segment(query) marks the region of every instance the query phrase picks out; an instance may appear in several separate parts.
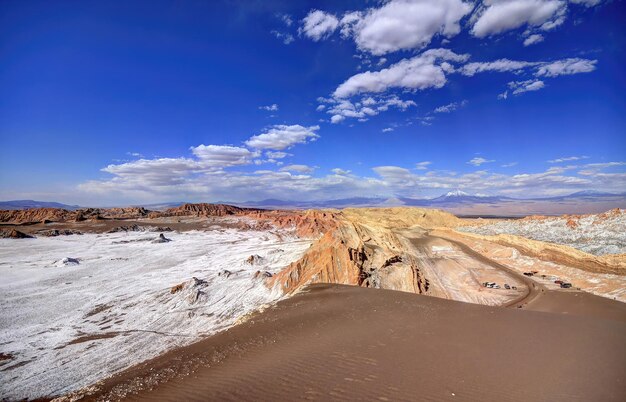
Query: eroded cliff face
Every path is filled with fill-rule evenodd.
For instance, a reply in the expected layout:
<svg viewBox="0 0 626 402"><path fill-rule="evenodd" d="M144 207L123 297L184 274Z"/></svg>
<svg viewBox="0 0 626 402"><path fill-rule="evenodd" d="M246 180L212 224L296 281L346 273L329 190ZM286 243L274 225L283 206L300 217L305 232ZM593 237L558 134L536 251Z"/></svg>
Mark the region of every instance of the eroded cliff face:
<svg viewBox="0 0 626 402"><path fill-rule="evenodd" d="M417 231L432 227L459 226L464 222L448 212L415 208L400 208L366 209L348 209L331 213L326 217L335 223L321 226L330 228L299 261L293 263L280 273L267 282L270 287L278 286L286 293L292 293L309 284L326 282L398 290L416 293L428 293L429 283L420 270L417 258L407 248L402 234L403 230L411 229Z"/></svg>

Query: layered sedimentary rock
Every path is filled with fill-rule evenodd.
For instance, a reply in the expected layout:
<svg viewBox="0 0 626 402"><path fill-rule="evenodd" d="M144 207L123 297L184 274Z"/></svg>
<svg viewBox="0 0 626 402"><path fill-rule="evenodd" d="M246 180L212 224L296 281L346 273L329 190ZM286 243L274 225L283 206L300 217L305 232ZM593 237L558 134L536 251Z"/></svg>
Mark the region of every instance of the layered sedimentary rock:
<svg viewBox="0 0 626 402"><path fill-rule="evenodd" d="M326 219L332 219L334 225L326 225L332 229L326 232L299 261L292 264L269 281L270 286L280 286L284 292L291 293L310 283L337 283L399 290L417 293L427 293L429 285L419 268L418 260L406 248L400 232L405 229L418 228L426 229L435 227L463 225L463 221L451 214L441 211L416 208L386 208L382 209L348 209L338 212L329 213Z"/></svg>
<svg viewBox="0 0 626 402"><path fill-rule="evenodd" d="M70 220L74 216L74 212L63 209L53 208L32 208L34 209L22 210L4 210L0 211L0 222L16 224L31 223L49 221L63 221Z"/></svg>
<svg viewBox="0 0 626 402"><path fill-rule="evenodd" d="M203 203L193 204L187 203L178 207L170 208L161 213L156 213L160 216L218 216L239 215L248 212L255 211L252 209L242 208L230 205L220 204L213 204Z"/></svg>
<svg viewBox="0 0 626 402"><path fill-rule="evenodd" d="M585 252L566 245L555 244L534 240L519 236L506 234L490 235L483 235L471 233L463 233L462 236L489 241L490 242L517 249L520 253L545 261L552 262L576 268L590 272L608 274L626 275L626 254L616 254L597 256ZM454 237L455 232L448 230L438 233ZM456 236L461 235L456 232Z"/></svg>

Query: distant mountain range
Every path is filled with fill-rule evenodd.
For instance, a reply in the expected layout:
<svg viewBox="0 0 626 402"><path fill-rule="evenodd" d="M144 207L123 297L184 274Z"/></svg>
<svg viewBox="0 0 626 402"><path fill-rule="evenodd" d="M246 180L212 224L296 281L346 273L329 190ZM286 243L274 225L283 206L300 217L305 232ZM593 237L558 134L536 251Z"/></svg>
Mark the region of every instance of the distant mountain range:
<svg viewBox="0 0 626 402"><path fill-rule="evenodd" d="M528 203L543 201L553 202L570 201L598 201L610 199L621 199L626 198L626 193L617 194L593 191L583 191L563 196L547 197L524 199L502 196L493 196L481 194L471 194L461 191L455 190L434 198L422 199L403 197L395 197L391 198L377 197L370 198L359 197L320 201L294 201L271 199L259 201L250 201L237 204L244 206L274 208L341 208L353 206L358 207L412 206L433 207L451 207L465 205L479 204Z"/></svg>
<svg viewBox="0 0 626 402"><path fill-rule="evenodd" d="M32 200L12 200L10 201L0 201L0 209L7 210L18 210L36 208L59 208L69 210L75 210L81 207L77 205L72 205L64 204L56 202L38 201Z"/></svg>
<svg viewBox="0 0 626 402"><path fill-rule="evenodd" d="M626 193L617 194L594 191L583 191L563 196L545 197L540 197L529 199L521 199L503 196L495 196L480 194L471 194L461 191L455 190L434 198L423 199L403 197L374 197L370 198L360 197L320 201L293 201L272 199L240 203L236 205L248 207L286 209L290 208L299 209L311 209L361 207L377 207L410 206L442 209L461 216L504 217L506 216L549 215L599 213L615 208L626 208Z"/></svg>
<svg viewBox="0 0 626 402"><path fill-rule="evenodd" d="M245 207L276 209L313 209L359 207L380 207L409 206L437 208L449 211L458 215L493 216L523 216L531 214L541 214L552 215L561 214L598 213L614 208L626 208L626 193L617 194L597 191L582 191L567 195L550 197L540 197L529 199L521 199L503 196L493 196L481 194L471 194L461 191L455 190L434 198L423 199L403 197L361 197L316 201L299 201L275 199L267 199L259 201L237 202L214 202ZM0 202L0 209L24 209L45 207L72 210L80 208L76 205L70 205L53 202L26 200L17 200ZM165 202L150 204L136 205L151 210L163 210L184 204L184 202Z"/></svg>

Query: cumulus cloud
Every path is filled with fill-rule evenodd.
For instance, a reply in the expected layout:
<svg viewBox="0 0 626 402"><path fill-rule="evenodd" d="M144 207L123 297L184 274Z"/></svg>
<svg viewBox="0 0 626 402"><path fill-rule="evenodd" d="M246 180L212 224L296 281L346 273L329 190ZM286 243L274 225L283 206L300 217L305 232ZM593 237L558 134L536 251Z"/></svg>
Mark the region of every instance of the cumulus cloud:
<svg viewBox="0 0 626 402"><path fill-rule="evenodd" d="M394 131L394 129L390 127L388 127L381 130L384 133L390 132Z"/></svg>
<svg viewBox="0 0 626 402"><path fill-rule="evenodd" d="M442 88L446 82L445 70L448 69L449 64L443 62L465 62L469 56L457 54L447 49L431 49L409 59L405 59L387 68L377 71L368 71L353 76L337 87L332 96L338 98L344 98L363 93L381 93L393 88L416 90L431 88Z"/></svg>
<svg viewBox="0 0 626 402"><path fill-rule="evenodd" d="M331 117L331 123L336 124L337 124L345 120L345 116L337 114L332 116Z"/></svg>
<svg viewBox="0 0 626 402"><path fill-rule="evenodd" d="M332 199L357 196L415 196L427 191L448 191L452 189L466 189L473 192L483 192L522 196L546 195L590 188L619 192L626 186L626 172L607 172L603 169L616 169L626 167L626 162L609 162L584 165L578 175L573 172L577 166L556 166L539 173L522 173L511 175L487 172L483 170L462 174L454 172L419 169L418 166L429 166L423 161L416 165L418 173L400 166L377 166L372 169L376 177L353 175L347 170L337 168L332 170L332 174L322 177L313 177L310 173L312 168L306 165L292 165L281 170L260 170L250 173L236 170L202 169L198 160L187 158L160 158L107 166L104 171L114 176L109 179L88 181L78 186L81 192L96 196L100 200L110 197L149 201L179 198L194 200L226 199L236 201L278 197L293 200L309 200Z"/></svg>
<svg viewBox="0 0 626 402"><path fill-rule="evenodd" d="M115 181L132 183L138 181L145 186L152 186L157 187L178 185L184 182L187 175L196 170L201 170L202 168L196 161L186 158L159 158L155 159L142 159L131 162L119 164L111 164L101 169L102 171L116 176Z"/></svg>
<svg viewBox="0 0 626 402"><path fill-rule="evenodd" d="M299 30L300 33L313 40L318 41L331 35L337 28L339 24L338 18L332 14L319 10L311 10L302 21L302 25Z"/></svg>
<svg viewBox="0 0 626 402"><path fill-rule="evenodd" d="M333 168L335 169L331 169L331 172L337 175L347 175L351 173L351 171L350 170L346 170L339 168Z"/></svg>
<svg viewBox="0 0 626 402"><path fill-rule="evenodd" d="M476 157L467 162L467 163L475 166L480 166L483 164L488 163L495 162L495 160L488 160L484 158L480 157Z"/></svg>
<svg viewBox="0 0 626 402"><path fill-rule="evenodd" d="M306 127L299 125L274 125L261 134L252 137L244 143L251 148L260 149L283 150L291 147L297 144L302 144L308 141L315 141L319 136L316 132L319 130L320 126L314 126Z"/></svg>
<svg viewBox="0 0 626 402"><path fill-rule="evenodd" d="M524 46L530 46L530 45L542 42L544 40L544 36L540 34L532 34L525 39L523 43Z"/></svg>
<svg viewBox="0 0 626 402"><path fill-rule="evenodd" d="M276 104L273 104L265 106L260 106L259 108L260 110L271 111L278 111L279 109L278 105Z"/></svg>
<svg viewBox="0 0 626 402"><path fill-rule="evenodd" d="M518 95L524 93L524 92L535 91L539 90L545 87L544 82L540 80L532 79L530 80L509 82L508 85L512 91L513 95Z"/></svg>
<svg viewBox="0 0 626 402"><path fill-rule="evenodd" d="M432 163L431 161L422 161L424 162L420 162L416 163L416 167L414 167L418 170L427 170L429 165L433 164Z"/></svg>
<svg viewBox="0 0 626 402"><path fill-rule="evenodd" d="M252 152L246 148L240 147L217 145L199 145L199 146L189 148L192 152L205 167L227 167L248 164L255 158L261 155L257 152Z"/></svg>
<svg viewBox="0 0 626 402"><path fill-rule="evenodd" d="M439 34L448 37L454 36L460 32L460 20L472 10L472 4L459 0L390 0L378 8L371 8L362 12L350 12L345 14L341 21L341 32L343 37L352 36L358 48L363 51L376 55L381 55L399 50L414 49L420 49L429 44L434 36Z"/></svg>
<svg viewBox="0 0 626 402"><path fill-rule="evenodd" d="M484 0L483 5L477 12L471 32L474 36L481 38L492 35L497 34L524 26L546 30L550 30L564 22L567 5L565 1L557 0Z"/></svg>
<svg viewBox="0 0 626 402"><path fill-rule="evenodd" d="M331 119L331 123L335 124L340 123L347 118L356 118L360 121L365 121L370 117L375 116L382 112L387 111L391 107L404 111L413 106L417 106L415 102L411 100L403 100L395 95L390 96L376 97L366 97L354 102L348 99L324 98L317 99L327 105L326 109L326 113L332 115Z"/></svg>

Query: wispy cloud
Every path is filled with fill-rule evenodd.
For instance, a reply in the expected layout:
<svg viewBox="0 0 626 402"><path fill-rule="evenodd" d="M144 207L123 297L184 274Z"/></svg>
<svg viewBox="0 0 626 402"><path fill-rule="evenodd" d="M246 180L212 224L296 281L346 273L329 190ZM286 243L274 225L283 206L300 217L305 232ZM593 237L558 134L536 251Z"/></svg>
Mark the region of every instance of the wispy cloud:
<svg viewBox="0 0 626 402"><path fill-rule="evenodd" d="M279 106L276 104L270 104L272 105L260 106L259 107L260 110L271 111L277 111L279 110Z"/></svg>
<svg viewBox="0 0 626 402"><path fill-rule="evenodd" d="M577 156L563 157L555 159L549 160L546 162L551 163L559 163L572 161L576 161L581 160L588 159L591 157L584 155L580 156Z"/></svg>

